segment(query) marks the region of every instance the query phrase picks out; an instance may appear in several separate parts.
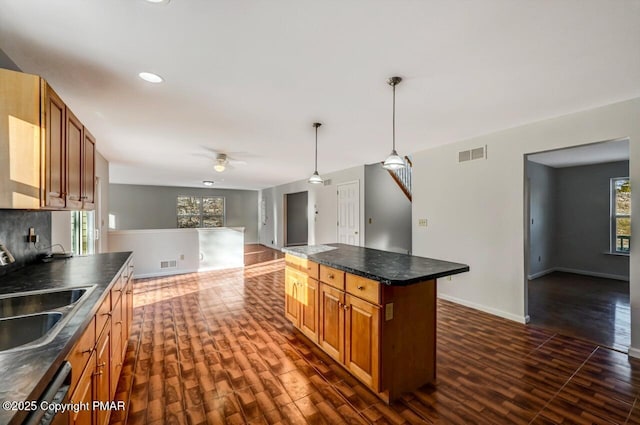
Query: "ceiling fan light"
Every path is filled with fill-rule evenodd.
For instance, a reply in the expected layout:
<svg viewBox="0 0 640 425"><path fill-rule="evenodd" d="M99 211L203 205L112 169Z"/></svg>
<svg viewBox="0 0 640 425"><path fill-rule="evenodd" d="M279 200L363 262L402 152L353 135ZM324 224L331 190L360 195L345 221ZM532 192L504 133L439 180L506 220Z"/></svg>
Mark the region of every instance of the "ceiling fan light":
<svg viewBox="0 0 640 425"><path fill-rule="evenodd" d="M315 184L319 184L323 183L323 179L322 178L318 173L316 170L308 180L308 183Z"/></svg>
<svg viewBox="0 0 640 425"><path fill-rule="evenodd" d="M218 172L223 172L226 168L224 163L219 163L214 165L214 170Z"/></svg>
<svg viewBox="0 0 640 425"><path fill-rule="evenodd" d="M405 166L404 160L399 156L394 149L389 156L385 160L383 164L383 168L390 170L396 170L404 168Z"/></svg>

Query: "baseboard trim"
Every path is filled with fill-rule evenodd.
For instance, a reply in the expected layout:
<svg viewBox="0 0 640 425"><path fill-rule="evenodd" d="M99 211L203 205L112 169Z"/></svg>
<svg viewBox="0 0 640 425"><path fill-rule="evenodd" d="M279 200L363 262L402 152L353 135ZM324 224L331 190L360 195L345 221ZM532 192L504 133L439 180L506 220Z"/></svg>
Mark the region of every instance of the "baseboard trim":
<svg viewBox="0 0 640 425"><path fill-rule="evenodd" d="M192 273L198 272L198 269L177 269L179 270L166 271L146 273L140 274L134 273L133 279L147 278L162 277L176 275Z"/></svg>
<svg viewBox="0 0 640 425"><path fill-rule="evenodd" d="M640 349L638 348L629 347L628 351L628 355L631 357L640 359Z"/></svg>
<svg viewBox="0 0 640 425"><path fill-rule="evenodd" d="M477 310L523 324L527 323L527 318L524 316L520 316L496 309L472 302L455 297L445 294L438 294L438 298L458 304Z"/></svg>
<svg viewBox="0 0 640 425"><path fill-rule="evenodd" d="M541 271L527 276L528 280L533 280L551 273L557 270L555 268L551 268L549 269L543 270Z"/></svg>
<svg viewBox="0 0 640 425"><path fill-rule="evenodd" d="M547 269L527 276L528 280L533 280L551 273L554 272L564 272L594 277L605 278L609 279L625 281L630 281L628 276L612 274L596 272L584 270L575 269L563 267L552 267L554 268Z"/></svg>
<svg viewBox="0 0 640 425"><path fill-rule="evenodd" d="M556 271L571 273L588 276L604 278L612 279L614 280L629 281L629 277L627 276L613 274L596 272L576 269L561 267L557 267L553 269Z"/></svg>

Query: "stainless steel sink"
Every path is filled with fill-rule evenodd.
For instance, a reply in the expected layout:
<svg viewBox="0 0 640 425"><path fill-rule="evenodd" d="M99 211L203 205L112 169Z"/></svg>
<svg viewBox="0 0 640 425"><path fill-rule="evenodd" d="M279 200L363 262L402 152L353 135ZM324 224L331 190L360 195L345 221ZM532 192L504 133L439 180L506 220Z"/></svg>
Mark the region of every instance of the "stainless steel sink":
<svg viewBox="0 0 640 425"><path fill-rule="evenodd" d="M0 351L8 350L14 348L31 343L41 338L49 333L49 332L64 315L59 312L48 312L23 316L0 319Z"/></svg>
<svg viewBox="0 0 640 425"><path fill-rule="evenodd" d="M53 310L70 305L78 301L87 292L87 288L77 288L75 289L69 289L50 291L43 291L23 293L2 298L0 298L0 318L4 318L14 316L19 316L37 313Z"/></svg>

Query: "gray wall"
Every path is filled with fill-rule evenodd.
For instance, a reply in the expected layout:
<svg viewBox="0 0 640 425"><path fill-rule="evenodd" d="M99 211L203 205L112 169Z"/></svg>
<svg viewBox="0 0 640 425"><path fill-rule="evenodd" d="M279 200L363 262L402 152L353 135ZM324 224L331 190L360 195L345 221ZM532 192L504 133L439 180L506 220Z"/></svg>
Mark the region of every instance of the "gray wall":
<svg viewBox="0 0 640 425"><path fill-rule="evenodd" d="M117 184L110 184L108 193L109 199L109 214L116 216L116 230L177 228L176 207L176 197L181 196L225 196L226 227L245 227L245 243L258 243L258 192L246 190L209 189Z"/></svg>
<svg viewBox="0 0 640 425"><path fill-rule="evenodd" d="M555 194L557 206L556 229L556 265L559 267L629 277L629 257L603 254L610 249L609 221L610 217L610 178L629 176L629 165L628 161L556 169L556 189Z"/></svg>
<svg viewBox="0 0 640 425"><path fill-rule="evenodd" d="M298 245L307 245L308 241L308 191L293 193L286 195L286 222L287 226L286 241L287 246Z"/></svg>
<svg viewBox="0 0 640 425"><path fill-rule="evenodd" d="M530 229L530 264L529 275L533 276L551 269L555 266L555 254L554 250L556 225L556 205L555 198L556 176L555 169L541 164L527 161L527 175L529 179L530 209L529 225Z"/></svg>
<svg viewBox="0 0 640 425"><path fill-rule="evenodd" d="M51 244L51 213L47 211L1 210L0 211L0 243L4 244L12 254L16 261L6 266L0 266L0 276L31 263L35 262L38 253L47 251ZM39 237L39 241L35 245L26 241L29 227L34 227L36 233Z"/></svg>
<svg viewBox="0 0 640 425"><path fill-rule="evenodd" d="M21 70L6 54L1 48L0 50L0 68L9 69L15 71L21 71Z"/></svg>
<svg viewBox="0 0 640 425"><path fill-rule="evenodd" d="M365 247L403 253L410 252L412 244L412 207L411 203L387 171L379 164L365 165Z"/></svg>

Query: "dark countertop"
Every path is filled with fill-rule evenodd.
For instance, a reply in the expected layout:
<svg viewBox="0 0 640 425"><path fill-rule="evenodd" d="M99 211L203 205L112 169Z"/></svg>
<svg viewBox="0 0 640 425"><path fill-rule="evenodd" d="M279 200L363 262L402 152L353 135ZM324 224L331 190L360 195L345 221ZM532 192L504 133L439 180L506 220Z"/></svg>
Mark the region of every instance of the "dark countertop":
<svg viewBox="0 0 640 425"><path fill-rule="evenodd" d="M470 271L468 265L446 261L361 247L342 244L330 244L326 245L292 247L282 248L283 252L297 256L353 274L376 280L388 285L402 286Z"/></svg>
<svg viewBox="0 0 640 425"><path fill-rule="evenodd" d="M82 334L106 294L122 271L132 253L122 252L92 255L31 265L1 277L0 282L0 296L13 293L39 290L84 287L93 287L63 320L60 330L52 340L41 346L16 350L0 351L0 402L38 400L51 379L57 371L75 343ZM21 423L29 412L0 409L0 424Z"/></svg>

